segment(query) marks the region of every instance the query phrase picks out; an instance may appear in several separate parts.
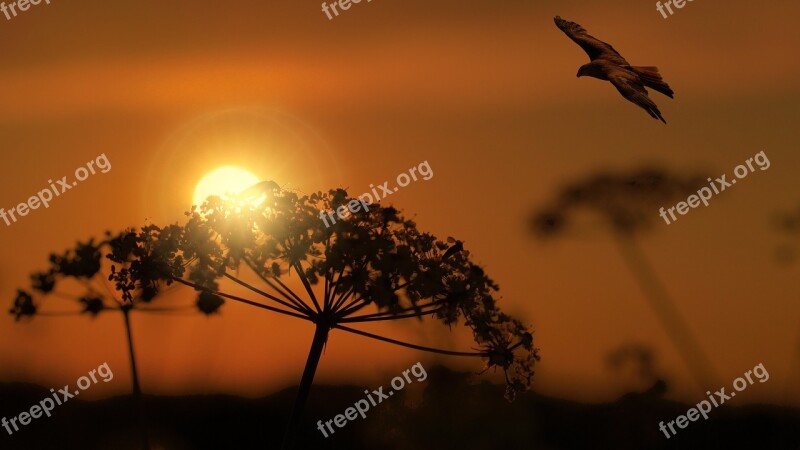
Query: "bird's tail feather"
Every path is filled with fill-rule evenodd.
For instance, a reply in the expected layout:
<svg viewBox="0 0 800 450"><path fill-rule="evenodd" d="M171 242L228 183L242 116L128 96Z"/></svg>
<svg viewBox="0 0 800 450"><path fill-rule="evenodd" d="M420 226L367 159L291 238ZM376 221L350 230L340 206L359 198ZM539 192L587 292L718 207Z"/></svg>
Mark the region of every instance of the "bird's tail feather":
<svg viewBox="0 0 800 450"><path fill-rule="evenodd" d="M674 92L665 81L664 82L659 72L657 67L649 66L631 66L630 68L639 76L645 86L657 91L671 98L674 98Z"/></svg>

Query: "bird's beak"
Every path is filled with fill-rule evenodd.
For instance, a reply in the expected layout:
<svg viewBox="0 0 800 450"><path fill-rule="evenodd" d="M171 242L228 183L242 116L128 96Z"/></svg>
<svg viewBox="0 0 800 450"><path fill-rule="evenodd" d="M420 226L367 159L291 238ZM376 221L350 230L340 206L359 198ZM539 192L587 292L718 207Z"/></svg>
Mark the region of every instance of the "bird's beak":
<svg viewBox="0 0 800 450"><path fill-rule="evenodd" d="M576 75L576 77L580 77L581 75L580 70Z"/></svg>

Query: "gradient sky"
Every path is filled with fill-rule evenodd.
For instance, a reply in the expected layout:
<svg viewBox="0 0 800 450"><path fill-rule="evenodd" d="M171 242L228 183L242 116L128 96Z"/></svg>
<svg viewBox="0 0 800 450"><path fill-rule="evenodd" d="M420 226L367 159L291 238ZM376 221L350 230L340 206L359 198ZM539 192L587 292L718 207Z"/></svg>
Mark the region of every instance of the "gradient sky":
<svg viewBox="0 0 800 450"><path fill-rule="evenodd" d="M433 180L416 182L391 197L391 202L439 237L457 236L501 286L504 308L534 327L543 359L536 372L535 390L547 394L587 400L613 400L625 387L603 362L610 349L635 340L657 351L657 367L671 383L673 398L699 401L688 373L607 235L542 244L529 237L524 222L531 208L545 204L560 184L601 169L623 170L654 162L678 170L704 169L714 175L725 173L763 149L772 164L669 227L661 223L640 243L716 366L724 385L761 362L771 377L735 400L741 404L760 401L800 404L800 368L789 366L798 359L800 266L778 266L774 249L786 240L769 225L772 214L798 205L800 64L797 2L692 2L665 21L650 2L438 2L378 0L360 3L330 22L315 2L216 1L132 2L52 0L0 24L3 60L0 70L0 150L3 171L0 207L9 208L104 152L113 170L90 178L45 209L36 210L10 228L0 221L0 298L9 306L16 288L27 285L27 274L45 266L47 255L108 229L180 220L199 178L220 165L239 165L266 179L308 192L344 185L359 193L427 159L434 171ZM151 393L218 392L258 395L298 382L312 336L312 327L229 302L218 317L133 317L144 390ZM107 313L99 318L38 318L27 324L0 317L0 381L27 381L60 387L105 361L115 370L115 382L88 395L105 396L130 390L121 317ZM555 14L580 23L593 35L609 42L635 65L657 65L676 93L675 101L653 93L669 125L654 121L600 80L574 77L588 57L553 25ZM316 380L381 385L416 361L457 363L466 370L481 371L481 362L438 358L333 332ZM438 323L374 326L382 333L428 345L465 349L472 345L463 330L452 334Z"/></svg>

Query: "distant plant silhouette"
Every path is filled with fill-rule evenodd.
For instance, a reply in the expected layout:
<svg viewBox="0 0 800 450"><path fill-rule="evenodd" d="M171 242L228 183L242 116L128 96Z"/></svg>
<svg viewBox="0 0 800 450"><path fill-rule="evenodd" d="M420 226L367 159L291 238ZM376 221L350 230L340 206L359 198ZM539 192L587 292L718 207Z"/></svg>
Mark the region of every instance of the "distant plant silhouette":
<svg viewBox="0 0 800 450"><path fill-rule="evenodd" d="M113 236L108 232L102 241L95 243L94 238L84 243L78 242L76 247L61 254L51 254L49 258L50 266L47 270L31 274L31 290L19 290L10 311L18 321L36 316L55 316L88 315L93 318L104 312L115 311L122 313L126 333L132 378L132 387L142 434L142 446L146 449L150 448L145 417L144 407L130 322L131 312L157 314L187 311L186 307L153 307L152 303L166 287L159 280L142 278L142 282L136 286L127 286L122 296L120 286L109 284L109 276L103 272L110 270L112 279L117 270L132 270L141 263L134 259L130 250L136 247L140 236L153 233L160 229L152 225L144 228L139 232L128 230ZM51 311L41 309L47 298L56 298L74 302L79 309ZM204 301L201 297L196 306L204 314L213 313L220 305L212 301ZM76 296L55 289L65 284L68 290L82 292ZM149 252L158 253L160 248L150 248ZM70 287L69 279L74 282Z"/></svg>
<svg viewBox="0 0 800 450"><path fill-rule="evenodd" d="M188 221L181 227L173 226L150 233L139 233L134 245L127 246L118 256L132 262L129 268L115 271L111 276L127 300L129 291L155 282L180 283L193 288L209 299L228 299L314 323L315 332L295 403L287 426L282 448L290 448L309 394L317 366L331 328L418 350L448 355L485 358L488 368L502 368L505 374L506 396L511 399L530 385L538 352L533 346L533 336L522 323L497 309L497 286L477 264L471 263L461 241L449 238L446 242L419 230L414 222L403 218L395 208L369 204L369 211L361 210L327 228L319 214L358 200L349 198L345 190L338 189L302 196L280 189L274 182L263 182L236 198L210 197L202 206L187 213ZM474 339L480 348L472 352L458 352L421 346L351 328L351 324L427 317L434 316L448 326L461 321L472 329ZM219 286L220 280L228 280L259 295L260 302L222 292ZM263 286L255 287L238 274L240 269L251 271ZM287 285L289 276L296 276L304 289L298 293ZM362 312L368 306L377 310L370 313Z"/></svg>
<svg viewBox="0 0 800 450"><path fill-rule="evenodd" d="M644 396L661 397L667 390L667 383L658 373L655 363L655 353L650 347L640 343L630 342L619 346L608 353L606 359L609 366L620 375L624 376L626 371L632 376L632 382L626 396Z"/></svg>
<svg viewBox="0 0 800 450"><path fill-rule="evenodd" d="M797 248L800 243L800 205L794 210L786 211L776 214L774 218L773 223L778 232L785 238L789 240L789 243L785 243L778 247L776 253L776 257L779 263L789 265L795 263L797 258ZM789 376L787 380L786 392L788 395L789 386L796 378L792 378L792 374L800 372L800 335L798 335L793 362L789 368Z"/></svg>
<svg viewBox="0 0 800 450"><path fill-rule="evenodd" d="M671 299L643 252L638 247L636 238L651 229L654 221L660 221L658 211L660 207L672 205L679 200L684 200L706 182L706 176L680 176L661 169L649 167L623 174L601 172L563 187L549 205L534 212L530 217L529 228L539 239L551 239L565 234L576 227L576 212L585 211L598 215L613 237L629 269L641 287L654 312L700 386L704 390L717 386L716 379L709 360L677 307Z"/></svg>
<svg viewBox="0 0 800 450"><path fill-rule="evenodd" d="M785 238L789 239L790 243L785 243L778 247L776 253L776 257L780 263L789 264L794 263L797 258L797 249L800 238L800 206L794 210L781 212L775 215L773 219L773 224L776 230Z"/></svg>

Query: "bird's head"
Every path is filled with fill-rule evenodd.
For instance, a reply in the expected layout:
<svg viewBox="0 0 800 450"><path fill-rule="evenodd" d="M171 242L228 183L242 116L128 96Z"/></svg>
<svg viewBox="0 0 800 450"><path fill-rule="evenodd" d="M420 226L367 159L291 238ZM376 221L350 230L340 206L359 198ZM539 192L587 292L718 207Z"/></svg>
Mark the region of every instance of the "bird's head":
<svg viewBox="0 0 800 450"><path fill-rule="evenodd" d="M576 77L587 76L589 72L589 69L588 64L580 67L577 73Z"/></svg>

